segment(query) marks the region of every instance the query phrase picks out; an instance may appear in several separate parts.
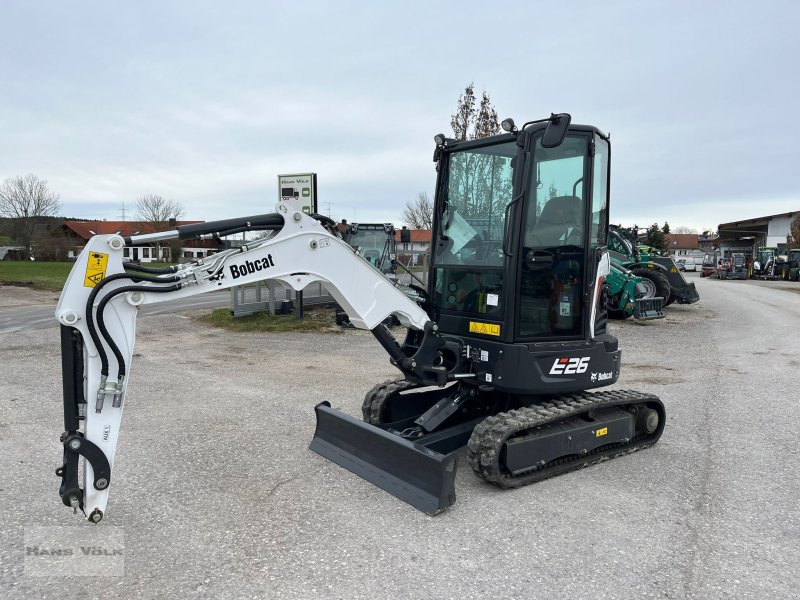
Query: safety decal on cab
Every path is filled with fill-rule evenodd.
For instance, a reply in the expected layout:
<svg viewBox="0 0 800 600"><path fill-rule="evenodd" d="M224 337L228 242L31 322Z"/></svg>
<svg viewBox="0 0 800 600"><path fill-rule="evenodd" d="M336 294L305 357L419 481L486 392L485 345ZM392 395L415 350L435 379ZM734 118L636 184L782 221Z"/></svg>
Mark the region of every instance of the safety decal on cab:
<svg viewBox="0 0 800 600"><path fill-rule="evenodd" d="M495 324L469 321L469 332L487 335L496 336L500 336L500 324Z"/></svg>
<svg viewBox="0 0 800 600"><path fill-rule="evenodd" d="M89 254L84 282L84 286L94 288L105 276L108 259L108 254L95 252Z"/></svg>

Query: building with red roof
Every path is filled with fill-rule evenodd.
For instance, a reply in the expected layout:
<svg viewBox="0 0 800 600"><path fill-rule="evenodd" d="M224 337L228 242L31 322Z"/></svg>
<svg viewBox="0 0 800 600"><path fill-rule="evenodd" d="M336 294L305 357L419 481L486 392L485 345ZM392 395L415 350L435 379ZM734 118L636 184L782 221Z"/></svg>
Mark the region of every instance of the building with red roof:
<svg viewBox="0 0 800 600"><path fill-rule="evenodd" d="M70 260L76 257L91 237L95 235L118 234L124 237L153 233L184 225L195 224L205 222L196 220L186 221L178 221L157 229L153 223L136 221L68 220L50 234L51 245L55 250L51 249L52 258ZM135 262L176 262L181 258L201 258L208 255L215 247L208 242L193 242L182 241L178 256L172 256L178 249L173 243L145 243L123 248L123 259Z"/></svg>

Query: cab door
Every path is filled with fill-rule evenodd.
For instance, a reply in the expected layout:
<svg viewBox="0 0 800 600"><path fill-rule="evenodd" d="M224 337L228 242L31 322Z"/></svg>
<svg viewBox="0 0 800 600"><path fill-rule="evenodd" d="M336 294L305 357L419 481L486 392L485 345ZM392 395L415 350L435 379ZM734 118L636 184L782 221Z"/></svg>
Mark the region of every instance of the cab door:
<svg viewBox="0 0 800 600"><path fill-rule="evenodd" d="M430 290L439 318L440 329L445 332L466 336L475 335L497 341L510 339L513 332L508 325L507 308L511 302L506 284L507 275L506 238L509 229L506 221L513 196L515 158L519 151L516 140L509 136L505 141L490 143L480 141L460 143L456 149L447 153L443 167L444 171L438 186Z"/></svg>
<svg viewBox="0 0 800 600"><path fill-rule="evenodd" d="M594 265L587 269L590 240L597 235L592 229L590 194L591 163L589 153L592 134L588 132L570 132L561 145L554 148L543 148L540 135L532 139L532 167L529 172L528 190L520 241L521 245L518 269L518 311L516 339L520 341L542 341L558 339L575 339L584 337L586 318L585 288Z"/></svg>

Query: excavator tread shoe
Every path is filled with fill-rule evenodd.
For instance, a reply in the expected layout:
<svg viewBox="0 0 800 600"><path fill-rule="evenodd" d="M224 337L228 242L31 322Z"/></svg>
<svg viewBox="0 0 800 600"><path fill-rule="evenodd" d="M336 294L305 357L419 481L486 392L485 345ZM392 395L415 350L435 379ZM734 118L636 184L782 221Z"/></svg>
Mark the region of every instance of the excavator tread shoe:
<svg viewBox="0 0 800 600"><path fill-rule="evenodd" d="M649 447L657 442L663 431L665 420L664 406L657 396L628 390L612 390L595 393L586 392L566 395L550 401L498 414L487 418L476 426L467 445L468 462L477 476L502 488L516 488Z"/></svg>

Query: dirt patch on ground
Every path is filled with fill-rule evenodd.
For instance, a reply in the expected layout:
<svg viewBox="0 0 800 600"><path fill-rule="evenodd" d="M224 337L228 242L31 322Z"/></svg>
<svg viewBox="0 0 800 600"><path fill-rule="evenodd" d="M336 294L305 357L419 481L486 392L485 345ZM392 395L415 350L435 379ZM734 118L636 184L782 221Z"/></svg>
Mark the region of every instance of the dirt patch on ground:
<svg viewBox="0 0 800 600"><path fill-rule="evenodd" d="M49 304L56 305L60 296L58 292L47 291L34 289L26 286L6 285L0 285L0 308L19 306L28 306L40 304L45 305Z"/></svg>

